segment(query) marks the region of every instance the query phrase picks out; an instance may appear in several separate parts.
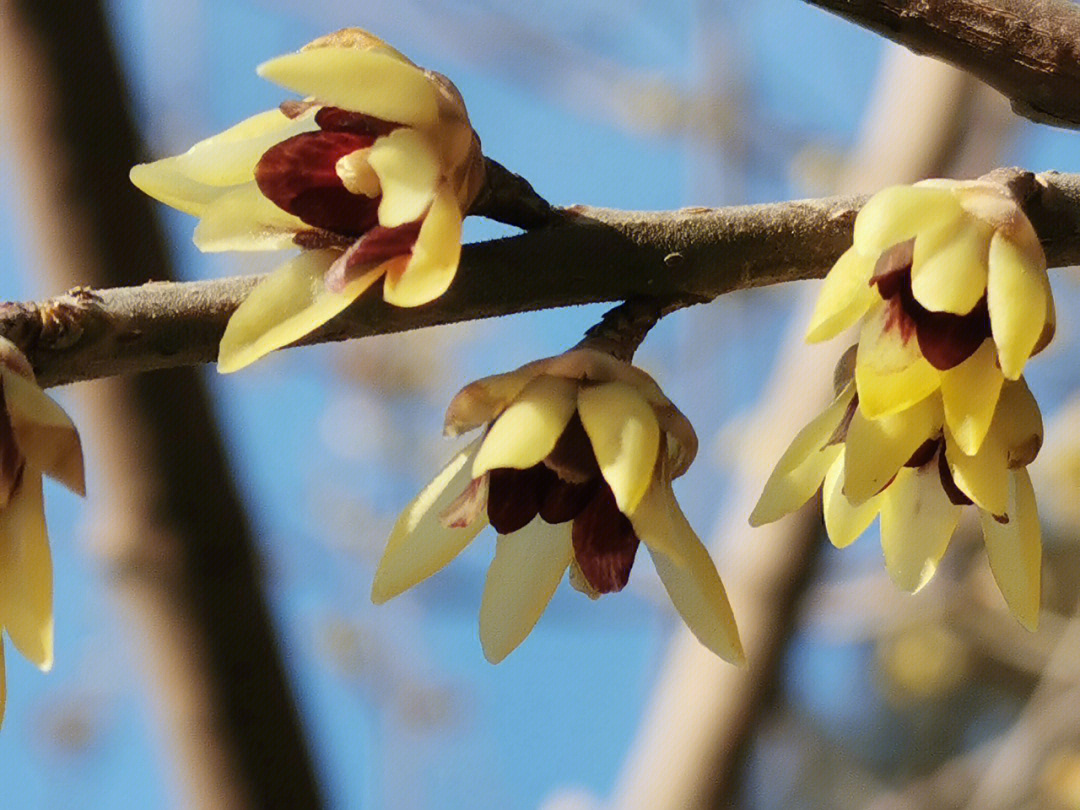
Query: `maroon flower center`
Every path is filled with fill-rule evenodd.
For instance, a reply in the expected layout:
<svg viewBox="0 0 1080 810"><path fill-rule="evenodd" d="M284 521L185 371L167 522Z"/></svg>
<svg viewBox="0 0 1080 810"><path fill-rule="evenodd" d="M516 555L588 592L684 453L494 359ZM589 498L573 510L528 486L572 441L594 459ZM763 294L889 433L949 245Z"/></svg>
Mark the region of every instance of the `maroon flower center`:
<svg viewBox="0 0 1080 810"><path fill-rule="evenodd" d="M20 451L17 444L7 407L2 384L0 384L0 509L5 508L21 483L25 465L25 458Z"/></svg>
<svg viewBox="0 0 1080 810"><path fill-rule="evenodd" d="M312 227L355 238L361 236L377 224L378 199L350 193L337 174L336 165L343 156L372 145L376 138L395 129L398 125L365 115L331 107L323 107L314 115L320 131L303 133L284 140L267 150L256 165L254 175L260 191L276 205Z"/></svg>
<svg viewBox="0 0 1080 810"><path fill-rule="evenodd" d="M927 468L932 464L936 465L942 487L950 501L956 505L972 505L972 500L956 485L947 461L944 441L942 436L926 440L903 466L911 468Z"/></svg>
<svg viewBox="0 0 1080 810"><path fill-rule="evenodd" d="M887 307L885 328L896 331L905 344L914 336L924 357L938 370L948 370L958 365L972 355L991 334L987 300L985 294L969 313L962 315L928 310L917 301L912 293L910 245L897 246L884 253L869 283L876 286Z"/></svg>
<svg viewBox="0 0 1080 810"><path fill-rule="evenodd" d="M501 468L490 471L487 507L489 521L499 534L509 534L522 528L538 516L551 525L573 521L572 536L575 559L589 585L599 593L619 591L626 585L639 543L629 519L619 511L610 487L603 478L580 418L575 414L552 451L543 462L523 470Z"/></svg>

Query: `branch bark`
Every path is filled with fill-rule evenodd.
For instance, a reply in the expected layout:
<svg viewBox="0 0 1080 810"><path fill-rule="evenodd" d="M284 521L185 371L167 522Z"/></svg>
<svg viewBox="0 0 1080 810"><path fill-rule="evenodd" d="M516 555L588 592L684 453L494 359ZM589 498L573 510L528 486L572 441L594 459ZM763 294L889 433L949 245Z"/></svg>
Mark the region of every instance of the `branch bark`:
<svg viewBox="0 0 1080 810"><path fill-rule="evenodd" d="M1080 128L1080 6L1066 0L882 0L805 0L922 54L934 56L977 77L1007 97L1016 113L1039 123L1074 129Z"/></svg>
<svg viewBox="0 0 1080 810"><path fill-rule="evenodd" d="M714 209L690 208L669 212L647 213L583 207L566 208L553 224L513 237L465 246L456 280L445 296L427 306L405 309L386 306L375 290L325 326L303 339L300 344L328 342L554 307L648 297L691 305L734 290L823 276L851 240L852 223L866 195L849 196ZM260 278L255 276L186 283L162 282L92 292L83 289L42 303L0 303L0 332L26 351L43 385L50 386L120 374L212 362L227 319ZM988 175L1013 186L1041 236L1051 266L1080 264L1080 174L1040 174L1007 168Z"/></svg>

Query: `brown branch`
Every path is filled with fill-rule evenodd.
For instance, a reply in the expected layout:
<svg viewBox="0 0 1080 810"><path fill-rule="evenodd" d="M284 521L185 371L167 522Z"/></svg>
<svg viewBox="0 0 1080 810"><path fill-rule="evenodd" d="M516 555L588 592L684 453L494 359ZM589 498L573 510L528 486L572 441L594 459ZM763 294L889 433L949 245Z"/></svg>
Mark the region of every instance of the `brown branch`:
<svg viewBox="0 0 1080 810"><path fill-rule="evenodd" d="M1016 113L1040 123L1069 128L1080 128L1080 6L1067 0L878 0L805 0L907 47L917 53L934 56L977 77L1007 97Z"/></svg>
<svg viewBox="0 0 1080 810"><path fill-rule="evenodd" d="M307 344L354 338L540 309L641 297L692 304L735 290L822 276L850 242L853 219L866 196L840 196L822 199L714 209L696 208L648 214L582 207L564 209L552 225L509 238L465 246L456 282L443 297L429 305L410 309L388 307L374 290L337 318L300 342ZM235 277L211 281L183 283L154 282L139 286L78 293L40 303L0 304L0 332L26 351L45 386L128 373L211 362L229 316L256 283L259 277ZM1019 189L1026 208L1041 236L1052 267L1080 263L1080 175L1050 174L1035 176L1015 168L994 174Z"/></svg>

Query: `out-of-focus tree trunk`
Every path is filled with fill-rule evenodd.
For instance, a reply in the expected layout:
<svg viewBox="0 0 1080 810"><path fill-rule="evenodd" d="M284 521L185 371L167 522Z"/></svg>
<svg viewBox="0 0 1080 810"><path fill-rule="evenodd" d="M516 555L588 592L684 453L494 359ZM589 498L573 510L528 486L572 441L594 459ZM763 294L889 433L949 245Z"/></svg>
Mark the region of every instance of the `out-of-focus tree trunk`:
<svg viewBox="0 0 1080 810"><path fill-rule="evenodd" d="M753 732L771 704L785 650L793 629L798 605L823 540L818 499L794 515L766 527L751 529L746 522L768 475L795 433L823 408L832 395L832 367L842 347L809 347L802 340L816 290L816 284L793 315L793 325L753 420L744 433L748 440L714 545L749 658L749 668L740 671L714 658L684 628L677 631L636 739L617 782L611 805L622 810L690 810L731 806L737 799L740 772ZM908 182L953 170L967 175L974 161L961 158L968 152L987 153L986 140L969 127L974 111L1004 103L953 68L897 49L889 50L856 147L839 182L839 191L874 191L889 183Z"/></svg>
<svg viewBox="0 0 1080 810"><path fill-rule="evenodd" d="M262 572L249 523L238 497L202 377L191 368L82 385L77 391L79 420L89 458L89 502L96 553L105 564L114 597L131 629L158 723L181 795L178 805L193 808L317 808L322 800L263 591ZM171 276L165 245L148 203L127 181L128 168L141 157L121 75L113 54L101 4L87 0L0 0L0 83L6 128L41 277L50 287L128 285Z"/></svg>

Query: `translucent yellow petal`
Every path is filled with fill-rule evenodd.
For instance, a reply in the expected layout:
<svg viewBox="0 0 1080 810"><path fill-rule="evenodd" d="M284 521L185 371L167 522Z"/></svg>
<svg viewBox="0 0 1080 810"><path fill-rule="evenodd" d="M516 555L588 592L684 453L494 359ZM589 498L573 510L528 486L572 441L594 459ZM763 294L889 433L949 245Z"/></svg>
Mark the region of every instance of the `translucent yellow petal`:
<svg viewBox="0 0 1080 810"><path fill-rule="evenodd" d="M479 633L485 656L491 663L498 663L517 647L531 631L546 608L573 557L570 522L551 526L538 517L527 526L515 533L498 537L495 556L487 574L479 616Z"/></svg>
<svg viewBox="0 0 1080 810"><path fill-rule="evenodd" d="M902 468L883 496L881 507L881 537L886 566L891 578L900 588L912 592L918 591L931 579L946 549L958 522L961 508L950 502L942 487L936 466L918 469Z"/></svg>
<svg viewBox="0 0 1080 810"><path fill-rule="evenodd" d="M514 371L487 377L473 382L461 389L450 402L444 420L444 433L449 436L457 436L494 420L536 375L526 367Z"/></svg>
<svg viewBox="0 0 1080 810"><path fill-rule="evenodd" d="M826 277L821 287L806 335L807 342L818 342L831 339L855 324L879 297L870 283L876 258L864 256L852 247L843 253Z"/></svg>
<svg viewBox="0 0 1080 810"><path fill-rule="evenodd" d="M381 604L426 579L441 569L460 553L487 524L486 511L465 528L449 528L443 525L439 517L468 486L472 480L471 464L481 442L477 439L455 456L449 463L413 500L402 512L393 528L373 580L371 598L374 603Z"/></svg>
<svg viewBox="0 0 1080 810"><path fill-rule="evenodd" d="M920 234L914 245L912 272L912 292L918 302L931 311L964 314L970 312L981 299L986 289L989 245L992 232L989 226L967 217L958 220L964 224L957 228L940 228Z"/></svg>
<svg viewBox="0 0 1080 810"><path fill-rule="evenodd" d="M575 411L577 402L577 383L563 378L540 376L529 382L517 397L492 424L473 463L472 474L475 478L492 469L502 468L525 469L539 463L551 453Z"/></svg>
<svg viewBox="0 0 1080 810"><path fill-rule="evenodd" d="M725 660L740 666L745 664L745 658L734 616L725 590L710 555L671 496L671 532L667 541L677 549L677 557L670 557L658 547L646 543L660 578L676 609L690 630L704 646Z"/></svg>
<svg viewBox="0 0 1080 810"><path fill-rule="evenodd" d="M228 187L212 186L192 180L178 171L172 157L146 164L139 164L131 168L129 175L131 182L143 192L165 204L191 215L200 216L208 205L215 199L228 191Z"/></svg>
<svg viewBox="0 0 1080 810"><path fill-rule="evenodd" d="M6 509L0 511L0 622L20 652L42 670L46 671L52 667L54 632L52 605L53 596L52 565L43 507L41 473L29 467L25 471L22 484Z"/></svg>
<svg viewBox="0 0 1080 810"><path fill-rule="evenodd" d="M924 399L940 386L940 373L922 356L914 333L905 341L895 328L887 328L887 305L873 307L863 322L856 359L855 376L861 410L869 418L874 419L901 411Z"/></svg>
<svg viewBox="0 0 1080 810"><path fill-rule="evenodd" d="M418 126L428 126L436 122L438 114L436 93L430 81L419 68L388 53L350 48L323 47L307 50L278 57L259 66L258 75L302 95L315 97L320 102L373 116L388 121Z"/></svg>
<svg viewBox="0 0 1080 810"><path fill-rule="evenodd" d="M578 392L578 411L604 478L611 488L620 511L628 515L635 510L652 481L660 444L660 429L652 408L635 388L627 383L617 381L593 386L582 386Z"/></svg>
<svg viewBox="0 0 1080 810"><path fill-rule="evenodd" d="M0 368L0 379L8 412L19 449L32 467L41 470L77 494L85 495L85 473L80 438L76 428L64 410L33 382L7 369Z"/></svg>
<svg viewBox="0 0 1080 810"><path fill-rule="evenodd" d="M426 136L412 128L400 128L376 140L370 149L367 160L379 179L382 192L378 213L380 225L394 227L419 219L427 210L434 198L441 172L439 161Z"/></svg>
<svg viewBox="0 0 1080 810"><path fill-rule="evenodd" d="M881 490L897 472L928 439L934 438L940 434L943 419L941 400L936 396L931 396L903 411L874 419L869 419L863 414L861 405L852 418L845 442L844 464L845 468L844 492L852 504L862 504Z"/></svg>
<svg viewBox="0 0 1080 810"><path fill-rule="evenodd" d="M403 307L419 306L440 297L449 287L456 273L461 252L462 214L452 193L444 186L438 192L425 217L408 263L402 273L388 275L384 284L384 300L393 305Z"/></svg>
<svg viewBox="0 0 1080 810"><path fill-rule="evenodd" d="M859 212L855 221L853 241L855 246L862 254L875 257L892 246L916 237L927 227L940 227L950 220L962 215L962 209L952 193L946 189L899 185L886 188L874 195Z"/></svg>
<svg viewBox="0 0 1080 810"><path fill-rule="evenodd" d="M1015 240L1000 230L992 237L989 250L988 303L992 334L997 345L1001 368L1007 378L1014 380L1019 377L1027 360L1043 333L1047 320L1048 283L1046 279L1046 266L1041 247L1033 232Z"/></svg>
<svg viewBox="0 0 1080 810"><path fill-rule="evenodd" d="M674 525L674 514L679 508L672 489L670 479L662 460L647 491L633 512L628 514L635 533L640 540L655 551L663 554L677 565L687 565L687 560L683 555L683 544L676 535L679 527Z"/></svg>
<svg viewBox="0 0 1080 810"><path fill-rule="evenodd" d="M854 396L854 386L848 385L830 406L799 432L772 472L749 519L751 526L758 526L772 522L802 506L814 493L821 484L828 469L842 450L842 445L825 446L841 422Z"/></svg>
<svg viewBox="0 0 1080 810"><path fill-rule="evenodd" d="M951 369L941 372L941 387L945 421L959 448L968 455L974 454L982 444L994 416L1004 378L997 364L997 351L993 340L987 339L968 359Z"/></svg>
<svg viewBox="0 0 1080 810"><path fill-rule="evenodd" d="M840 454L830 467L823 485L823 510L826 529L829 539L836 548L845 548L856 540L869 526L880 511L881 495L873 496L861 504L854 506L843 492L844 478L844 457Z"/></svg>
<svg viewBox="0 0 1080 810"><path fill-rule="evenodd" d="M1005 448L992 428L975 455L966 455L957 448L951 435L946 434L946 454L950 470L956 486L982 509L996 515L1004 515L1007 507L1009 470Z"/></svg>
<svg viewBox="0 0 1080 810"><path fill-rule="evenodd" d="M351 282L339 293L329 293L324 282L324 273L340 252L332 250L314 250L303 252L270 274L254 289L232 315L224 333L219 350L218 369L221 373L230 373L243 368L274 350L292 343L313 331L346 308L384 272L378 267Z"/></svg>
<svg viewBox="0 0 1080 810"><path fill-rule="evenodd" d="M979 512L990 566L999 587L1010 609L1023 626L1032 631L1037 627L1041 596L1041 532L1034 490L1026 469L1020 469L1010 474L1008 513L1008 523L1001 524L986 512Z"/></svg>
<svg viewBox="0 0 1080 810"><path fill-rule="evenodd" d="M300 219L285 211L266 198L253 181L222 194L205 206L193 234L193 243L203 252L278 250L296 247L293 238L298 231L310 229Z"/></svg>
<svg viewBox="0 0 1080 810"><path fill-rule="evenodd" d="M990 432L997 436L1006 453L1008 466L1014 469L1031 463L1037 455L1043 440L1043 424L1039 406L1023 378L1022 378L1016 381L1006 381L1002 388L998 406Z"/></svg>

